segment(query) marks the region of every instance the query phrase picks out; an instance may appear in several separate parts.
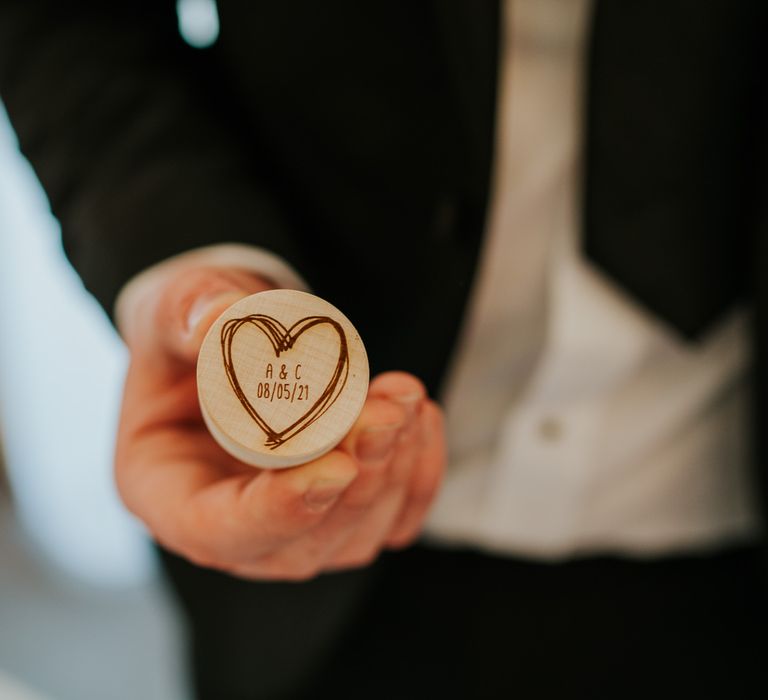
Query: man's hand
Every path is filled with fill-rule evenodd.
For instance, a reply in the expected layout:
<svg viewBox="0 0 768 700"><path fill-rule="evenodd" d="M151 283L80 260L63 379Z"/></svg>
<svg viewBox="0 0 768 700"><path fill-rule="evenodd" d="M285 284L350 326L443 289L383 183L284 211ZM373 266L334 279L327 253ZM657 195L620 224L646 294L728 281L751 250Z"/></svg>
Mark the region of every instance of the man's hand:
<svg viewBox="0 0 768 700"><path fill-rule="evenodd" d="M325 571L364 566L373 561L384 547L404 547L415 539L441 479L445 459L442 414L415 377L398 371L382 374L371 382L366 404L351 431L337 448L310 463L283 470L260 470L241 463L221 449L206 430L198 404L195 375L197 354L207 329L226 308L240 298L272 287L268 282L242 269L197 267L171 273L154 296L131 309L121 328L132 358L127 375L116 452L116 472L119 491L128 508L143 521L161 544L198 564L252 579L305 580Z"/></svg>

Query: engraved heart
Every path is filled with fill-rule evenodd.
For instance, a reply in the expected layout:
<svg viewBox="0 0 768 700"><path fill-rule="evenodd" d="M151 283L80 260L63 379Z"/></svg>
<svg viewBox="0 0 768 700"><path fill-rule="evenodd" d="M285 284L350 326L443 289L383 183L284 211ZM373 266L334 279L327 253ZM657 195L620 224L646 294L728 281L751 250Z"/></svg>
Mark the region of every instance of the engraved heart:
<svg viewBox="0 0 768 700"><path fill-rule="evenodd" d="M224 324L221 331L221 347L225 373L232 389L243 407L266 436L265 446L273 450L304 430L317 420L331 407L343 390L349 371L349 351L346 337L341 324L328 316L310 316L301 319L288 328L272 317L261 314L253 314L240 318L231 319ZM326 386L308 410L283 429L278 431L268 424L249 399L238 378L233 355L233 342L238 331L245 327L253 326L264 334L274 350L277 359L292 349L300 337L307 331L327 324L339 337L339 353L334 369ZM292 387L274 382L271 388L267 388L268 399L273 401L279 389L280 399L293 404L296 398L296 392L302 388L295 383ZM287 389L283 396L283 385Z"/></svg>

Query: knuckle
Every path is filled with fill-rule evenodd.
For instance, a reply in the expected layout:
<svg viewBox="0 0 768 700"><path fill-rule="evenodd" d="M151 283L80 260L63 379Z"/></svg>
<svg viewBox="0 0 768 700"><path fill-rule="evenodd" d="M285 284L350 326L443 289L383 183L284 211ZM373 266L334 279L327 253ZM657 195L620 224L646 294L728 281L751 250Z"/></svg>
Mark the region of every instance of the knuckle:
<svg viewBox="0 0 768 700"><path fill-rule="evenodd" d="M206 552L200 552L192 550L185 551L182 551L182 555L189 561L198 567L219 570L227 570L226 564L211 556Z"/></svg>
<svg viewBox="0 0 768 700"><path fill-rule="evenodd" d="M364 498L358 495L350 495L345 497L342 503L343 510L346 516L347 517L353 520L359 520L368 510L372 501L372 498L366 497Z"/></svg>
<svg viewBox="0 0 768 700"><path fill-rule="evenodd" d="M422 409L424 418L431 422L433 429L442 435L445 425L445 419L444 412L440 405L428 398L424 403Z"/></svg>
<svg viewBox="0 0 768 700"><path fill-rule="evenodd" d="M276 518L274 522L276 526L276 532L291 531L311 525L318 519L323 517L324 513L324 507L314 507L304 492L298 491L292 495L292 497L285 500L277 506Z"/></svg>
<svg viewBox="0 0 768 700"><path fill-rule="evenodd" d="M117 493L123 506L134 516L144 521L141 512L142 510L140 500L136 498L132 490L125 484L125 478L118 475L115 482ZM144 525L148 525L146 521Z"/></svg>
<svg viewBox="0 0 768 700"><path fill-rule="evenodd" d="M301 497L301 485L298 479L291 479L292 473L288 471L283 472L279 471L264 471L259 478L263 481L262 486L266 495L266 500L268 504L273 505L280 510L284 510L289 504L294 503Z"/></svg>
<svg viewBox="0 0 768 700"><path fill-rule="evenodd" d="M278 580L294 582L303 582L311 580L319 574L319 567L305 563L295 563L290 566L275 567L269 570L269 576L274 580Z"/></svg>
<svg viewBox="0 0 768 700"><path fill-rule="evenodd" d="M295 555L290 557L284 552L276 552L275 554L259 557L257 570L259 578L266 580L299 582L313 579L320 573L321 568L318 562L311 556L296 557Z"/></svg>
<svg viewBox="0 0 768 700"><path fill-rule="evenodd" d="M403 533L397 533L388 539L388 547L395 549L403 549L412 545L418 537L419 532L407 532Z"/></svg>
<svg viewBox="0 0 768 700"><path fill-rule="evenodd" d="M361 472L357 480L342 494L341 503L348 512L361 514L368 510L384 490L388 481L389 467L385 466L373 467L366 466Z"/></svg>
<svg viewBox="0 0 768 700"><path fill-rule="evenodd" d="M437 488L437 483L433 478L427 479L417 479L412 488L409 494L409 500L419 507L424 507L429 505L432 501L435 495Z"/></svg>
<svg viewBox="0 0 768 700"><path fill-rule="evenodd" d="M388 483L391 488L396 489L407 488L409 483L414 477L414 472L417 463L416 454L406 453L394 461L388 473Z"/></svg>
<svg viewBox="0 0 768 700"><path fill-rule="evenodd" d="M423 396L426 395L426 388L422 381L413 374L399 370L392 370L380 374L373 380L372 385L377 389L386 390L391 389L400 393L418 393Z"/></svg>
<svg viewBox="0 0 768 700"><path fill-rule="evenodd" d="M334 568L355 569L364 568L373 564L379 556L379 547L375 548L367 548L356 551L352 551L336 557L333 561Z"/></svg>
<svg viewBox="0 0 768 700"><path fill-rule="evenodd" d="M366 401L360 417L358 420L360 424L369 427L379 425L397 425L405 422L407 416L407 412L405 408L394 401L387 398L379 397L369 397Z"/></svg>
<svg viewBox="0 0 768 700"><path fill-rule="evenodd" d="M266 517L260 519L263 523L264 530L268 534L277 536L286 531L292 531L310 524L322 514L314 510L305 498L306 492L300 483L296 480L282 479L278 476L272 480L268 487L268 495L264 500L267 511Z"/></svg>
<svg viewBox="0 0 768 700"><path fill-rule="evenodd" d="M204 508L189 507L182 518L162 523L162 536L170 543L172 548L197 565L218 570L229 570L233 565L232 559L238 549L227 530L211 519Z"/></svg>
<svg viewBox="0 0 768 700"><path fill-rule="evenodd" d="M367 513L374 503L382 489L382 479L376 479L365 483L361 484L359 488L352 490L344 496L342 501L343 507L347 514L355 517L361 517Z"/></svg>
<svg viewBox="0 0 768 700"><path fill-rule="evenodd" d="M203 568L221 571L229 571L232 567L232 565L216 553L208 548L196 543L181 546L163 545L176 552L184 558L196 566ZM163 544L162 540L159 540Z"/></svg>
<svg viewBox="0 0 768 700"><path fill-rule="evenodd" d="M346 452L340 449L335 449L320 459L322 459L332 463L336 474L340 476L345 475L353 480L359 473L359 467L356 459Z"/></svg>
<svg viewBox="0 0 768 700"><path fill-rule="evenodd" d="M312 580L318 576L320 572L319 567L315 566L302 566L289 573L287 580L291 581L300 582Z"/></svg>

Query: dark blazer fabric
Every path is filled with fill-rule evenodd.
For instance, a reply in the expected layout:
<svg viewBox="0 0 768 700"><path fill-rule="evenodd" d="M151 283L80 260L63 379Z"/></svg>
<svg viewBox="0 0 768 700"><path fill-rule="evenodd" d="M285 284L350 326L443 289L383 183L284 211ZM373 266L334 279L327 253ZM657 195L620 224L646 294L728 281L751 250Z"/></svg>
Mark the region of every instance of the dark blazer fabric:
<svg viewBox="0 0 768 700"><path fill-rule="evenodd" d="M373 373L395 368L413 372L438 394L462 323L484 231L492 168L498 55L502 40L499 3L486 0L339 0L279 2L218 1L221 33L213 48L198 51L184 44L178 33L174 1L160 0L124 2L0 0L0 92L25 153L43 183L62 228L65 250L84 282L109 314L121 285L146 266L187 249L231 240L265 247L290 261L317 293L345 311L365 339ZM624 0L596 0L589 32L585 107L583 251L595 265L687 342L697 343L738 303L754 309L756 464L764 496L768 461L765 444L768 344L768 247L766 238L765 55L768 4L760 0ZM195 621L197 637L244 609L263 626L250 642L267 647L287 622L282 611L323 611L296 641L291 663L307 669L364 596L376 568L294 586L247 583L202 570L166 554L168 569ZM209 611L212 599L219 600L218 623Z"/></svg>

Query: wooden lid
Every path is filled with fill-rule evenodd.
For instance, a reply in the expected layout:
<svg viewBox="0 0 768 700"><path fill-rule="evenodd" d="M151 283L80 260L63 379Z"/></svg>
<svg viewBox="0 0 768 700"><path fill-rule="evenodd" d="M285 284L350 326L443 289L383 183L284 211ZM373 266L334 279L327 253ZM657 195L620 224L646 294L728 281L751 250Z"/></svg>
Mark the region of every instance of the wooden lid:
<svg viewBox="0 0 768 700"><path fill-rule="evenodd" d="M198 393L203 416L210 432L225 450L247 464L265 468L280 468L305 463L329 451L343 439L359 415L367 395L369 372L366 352L361 339L349 320L335 307L317 296L293 290L281 289L262 292L242 299L227 309L214 323L205 337L198 357L197 372Z"/></svg>

